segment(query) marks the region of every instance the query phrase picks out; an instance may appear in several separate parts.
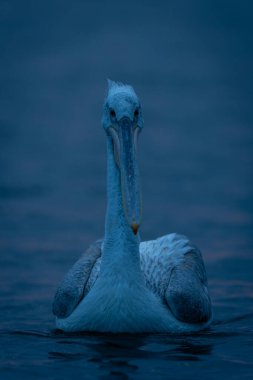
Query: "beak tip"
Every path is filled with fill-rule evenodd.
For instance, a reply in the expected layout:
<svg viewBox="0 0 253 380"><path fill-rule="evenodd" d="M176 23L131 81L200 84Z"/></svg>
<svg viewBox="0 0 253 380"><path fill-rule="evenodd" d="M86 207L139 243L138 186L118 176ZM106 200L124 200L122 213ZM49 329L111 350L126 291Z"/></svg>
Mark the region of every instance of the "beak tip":
<svg viewBox="0 0 253 380"><path fill-rule="evenodd" d="M132 230L135 236L137 234L139 227L140 226L136 223L132 223L131 226Z"/></svg>

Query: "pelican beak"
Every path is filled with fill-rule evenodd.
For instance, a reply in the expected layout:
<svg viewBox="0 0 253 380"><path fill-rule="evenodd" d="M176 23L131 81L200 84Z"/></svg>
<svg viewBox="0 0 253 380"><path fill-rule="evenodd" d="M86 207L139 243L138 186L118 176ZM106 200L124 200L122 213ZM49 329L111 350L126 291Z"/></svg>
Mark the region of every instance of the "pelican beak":
<svg viewBox="0 0 253 380"><path fill-rule="evenodd" d="M121 188L124 212L129 225L130 225L133 232L136 236L140 225L141 219L141 195L139 171L137 164L137 139L140 128L135 125L129 117L123 117L118 122L118 129L110 128L114 144L114 157L120 171L121 181Z"/></svg>

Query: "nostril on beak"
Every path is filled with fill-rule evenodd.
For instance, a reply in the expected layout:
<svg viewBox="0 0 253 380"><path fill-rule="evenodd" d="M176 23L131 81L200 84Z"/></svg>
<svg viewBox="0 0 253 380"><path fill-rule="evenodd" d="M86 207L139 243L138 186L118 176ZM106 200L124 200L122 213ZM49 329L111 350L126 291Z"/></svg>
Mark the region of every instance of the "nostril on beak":
<svg viewBox="0 0 253 380"><path fill-rule="evenodd" d="M131 226L132 230L135 236L137 234L139 227L140 226L136 223L132 223Z"/></svg>

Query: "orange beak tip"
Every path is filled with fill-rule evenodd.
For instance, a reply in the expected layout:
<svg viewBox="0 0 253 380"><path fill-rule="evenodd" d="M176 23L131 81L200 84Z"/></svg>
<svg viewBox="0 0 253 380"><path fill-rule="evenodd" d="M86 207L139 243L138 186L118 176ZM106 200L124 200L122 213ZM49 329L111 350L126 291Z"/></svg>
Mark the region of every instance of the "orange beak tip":
<svg viewBox="0 0 253 380"><path fill-rule="evenodd" d="M139 227L140 226L136 223L132 223L131 226L133 233L136 235L138 231Z"/></svg>

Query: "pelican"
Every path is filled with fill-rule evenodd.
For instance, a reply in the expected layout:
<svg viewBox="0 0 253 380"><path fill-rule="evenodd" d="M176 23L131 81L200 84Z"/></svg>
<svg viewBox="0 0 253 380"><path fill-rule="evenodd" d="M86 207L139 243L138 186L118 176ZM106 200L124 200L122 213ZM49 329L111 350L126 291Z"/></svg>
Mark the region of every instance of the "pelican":
<svg viewBox="0 0 253 380"><path fill-rule="evenodd" d="M142 108L139 99L131 86L109 80L108 90L103 109L102 125L106 133L107 147L107 206L104 238L93 243L68 272L56 292L53 304L53 312L56 317L56 328L69 332L83 331L139 333L182 333L202 330L210 324L212 317L212 310L208 289L206 272L201 253L185 236L171 233L152 241L140 242L139 230L142 212L140 178L137 162L137 143L138 137L143 128Z"/></svg>

